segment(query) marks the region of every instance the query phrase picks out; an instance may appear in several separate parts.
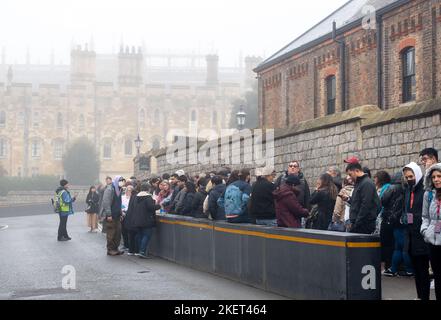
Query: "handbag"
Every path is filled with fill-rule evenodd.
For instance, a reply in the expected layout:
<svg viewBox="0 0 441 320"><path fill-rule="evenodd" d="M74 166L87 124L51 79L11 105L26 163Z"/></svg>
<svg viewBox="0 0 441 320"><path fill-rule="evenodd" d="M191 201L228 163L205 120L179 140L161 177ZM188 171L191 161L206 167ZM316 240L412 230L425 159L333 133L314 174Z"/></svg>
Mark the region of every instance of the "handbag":
<svg viewBox="0 0 441 320"><path fill-rule="evenodd" d="M346 232L346 228L344 223L340 221L338 222L331 222L328 228L328 231L339 232Z"/></svg>
<svg viewBox="0 0 441 320"><path fill-rule="evenodd" d="M305 222L305 228L308 229L312 229L315 222L316 222L318 215L318 206L316 205L312 207L310 214L306 219Z"/></svg>

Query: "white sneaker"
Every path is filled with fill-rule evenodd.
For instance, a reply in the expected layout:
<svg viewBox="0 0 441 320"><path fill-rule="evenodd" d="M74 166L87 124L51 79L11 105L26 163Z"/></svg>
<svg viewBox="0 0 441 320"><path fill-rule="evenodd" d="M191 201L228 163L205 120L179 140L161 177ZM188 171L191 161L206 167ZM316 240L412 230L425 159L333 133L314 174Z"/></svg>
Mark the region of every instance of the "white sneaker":
<svg viewBox="0 0 441 320"><path fill-rule="evenodd" d="M133 254L136 256L140 256L140 254L138 253Z"/></svg>

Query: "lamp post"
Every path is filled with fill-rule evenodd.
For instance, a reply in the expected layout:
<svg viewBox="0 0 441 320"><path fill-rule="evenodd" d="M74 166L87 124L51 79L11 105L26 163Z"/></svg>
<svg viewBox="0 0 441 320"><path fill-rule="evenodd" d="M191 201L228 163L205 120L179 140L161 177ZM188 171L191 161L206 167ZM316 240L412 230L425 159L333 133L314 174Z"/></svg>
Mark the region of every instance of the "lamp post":
<svg viewBox="0 0 441 320"><path fill-rule="evenodd" d="M241 105L239 110L236 114L236 116L238 127L239 130L243 130L244 128L247 114L246 113L244 110L243 105Z"/></svg>
<svg viewBox="0 0 441 320"><path fill-rule="evenodd" d="M139 132L137 138L134 142L135 142L135 145L137 149L137 154L139 157L140 151L140 149L143 141L140 137Z"/></svg>

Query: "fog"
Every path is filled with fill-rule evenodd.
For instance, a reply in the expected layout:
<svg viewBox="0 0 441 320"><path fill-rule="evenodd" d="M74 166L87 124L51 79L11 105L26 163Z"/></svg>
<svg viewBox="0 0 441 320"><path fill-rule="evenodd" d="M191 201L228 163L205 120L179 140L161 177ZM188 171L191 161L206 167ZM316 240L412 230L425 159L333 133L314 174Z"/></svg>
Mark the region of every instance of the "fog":
<svg viewBox="0 0 441 320"><path fill-rule="evenodd" d="M225 0L221 1L203 0L168 0L156 1L134 0L37 0L2 1L0 16L0 47L6 47L7 63L25 63L28 49L31 63L49 63L51 52L55 54L55 62L68 64L70 59L69 53L72 42L84 44L94 39L95 49L98 53L108 53L117 52L121 42L130 45L144 45L148 52L206 53L217 53L220 57L220 66L238 66L240 56L255 55L266 57L278 50L343 4L347 0L325 0L301 1L275 0L271 1L255 0Z"/></svg>

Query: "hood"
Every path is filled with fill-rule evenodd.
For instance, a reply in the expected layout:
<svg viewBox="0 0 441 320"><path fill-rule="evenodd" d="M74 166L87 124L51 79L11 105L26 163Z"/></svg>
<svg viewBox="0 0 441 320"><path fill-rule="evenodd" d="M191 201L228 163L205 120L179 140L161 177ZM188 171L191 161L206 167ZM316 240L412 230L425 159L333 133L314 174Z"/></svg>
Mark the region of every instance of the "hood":
<svg viewBox="0 0 441 320"><path fill-rule="evenodd" d="M274 198L277 200L279 200L285 197L294 195L294 192L291 186L284 184L278 189L273 192Z"/></svg>
<svg viewBox="0 0 441 320"><path fill-rule="evenodd" d="M403 169L403 171L408 168L412 170L414 172L416 179L416 185L418 185L423 178L423 174L421 168L414 162L409 163L411 164L406 165Z"/></svg>
<svg viewBox="0 0 441 320"><path fill-rule="evenodd" d="M148 196L152 197L152 194L149 193L145 191L141 191L143 192L139 192L137 195L137 197L144 197Z"/></svg>
<svg viewBox="0 0 441 320"><path fill-rule="evenodd" d="M437 164L436 164L429 168L426 173L425 178L424 184L425 190L430 191L434 189L433 183L431 177L433 171L437 170L441 171L441 163Z"/></svg>
<svg viewBox="0 0 441 320"><path fill-rule="evenodd" d="M63 190L64 190L64 187L59 186L56 190L55 193L57 194Z"/></svg>
<svg viewBox="0 0 441 320"><path fill-rule="evenodd" d="M115 189L117 196L119 197L121 193L121 190L119 186L119 181L121 177L122 176L116 176L113 181L113 185Z"/></svg>

